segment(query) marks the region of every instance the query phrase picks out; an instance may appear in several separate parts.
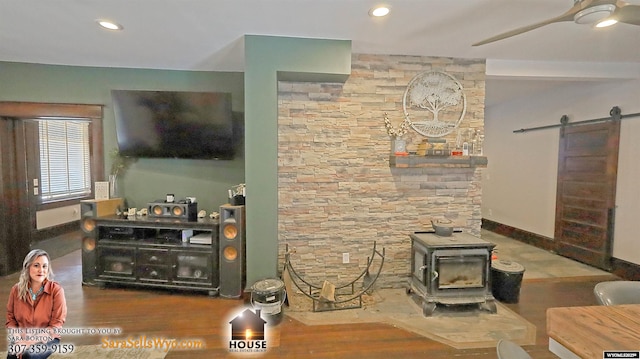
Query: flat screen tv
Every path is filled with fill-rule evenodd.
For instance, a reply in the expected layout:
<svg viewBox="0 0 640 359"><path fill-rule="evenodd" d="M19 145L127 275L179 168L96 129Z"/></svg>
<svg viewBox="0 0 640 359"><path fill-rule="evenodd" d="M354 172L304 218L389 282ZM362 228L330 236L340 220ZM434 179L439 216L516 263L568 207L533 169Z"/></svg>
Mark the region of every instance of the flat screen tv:
<svg viewBox="0 0 640 359"><path fill-rule="evenodd" d="M218 92L141 91L131 90L111 90L112 96L118 146L121 156L142 157L209 159L233 159L235 150L233 118L231 100L231 94Z"/></svg>

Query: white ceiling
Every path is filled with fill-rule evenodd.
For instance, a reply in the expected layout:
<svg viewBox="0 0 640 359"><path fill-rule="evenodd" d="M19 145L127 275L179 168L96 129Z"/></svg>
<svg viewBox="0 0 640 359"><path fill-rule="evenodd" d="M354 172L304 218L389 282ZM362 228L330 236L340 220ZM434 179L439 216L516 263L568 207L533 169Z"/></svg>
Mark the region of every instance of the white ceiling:
<svg viewBox="0 0 640 359"><path fill-rule="evenodd" d="M505 84L505 80L536 81L536 88L549 87L549 80L573 81L585 77L602 80L622 78L640 78L640 26L621 24L598 30L571 22L552 24L508 39L477 47L471 45L493 35L560 15L574 5L572 0L390 0L392 12L387 18L372 19L367 12L378 0L46 0L0 0L0 61L88 66L217 71L244 71L243 34L352 40L352 52L358 53L437 56L487 59L488 89L491 84ZM111 19L124 25L124 31L112 32L99 28L94 21L99 18ZM513 82L507 92L494 89L494 96L513 96ZM629 0L633 4L640 4L640 0Z"/></svg>

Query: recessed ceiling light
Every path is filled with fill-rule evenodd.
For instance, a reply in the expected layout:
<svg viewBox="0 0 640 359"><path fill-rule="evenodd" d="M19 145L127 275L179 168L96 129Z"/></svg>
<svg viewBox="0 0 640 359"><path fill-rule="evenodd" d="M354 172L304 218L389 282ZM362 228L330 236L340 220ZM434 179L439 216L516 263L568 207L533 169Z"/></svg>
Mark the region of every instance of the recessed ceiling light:
<svg viewBox="0 0 640 359"><path fill-rule="evenodd" d="M371 16L378 17L382 17L388 15L390 11L390 8L387 6L380 6L378 7L377 7L370 9L369 14Z"/></svg>
<svg viewBox="0 0 640 359"><path fill-rule="evenodd" d="M110 30L123 30L123 26L110 20L109 20L100 19L96 20L99 25L104 28Z"/></svg>

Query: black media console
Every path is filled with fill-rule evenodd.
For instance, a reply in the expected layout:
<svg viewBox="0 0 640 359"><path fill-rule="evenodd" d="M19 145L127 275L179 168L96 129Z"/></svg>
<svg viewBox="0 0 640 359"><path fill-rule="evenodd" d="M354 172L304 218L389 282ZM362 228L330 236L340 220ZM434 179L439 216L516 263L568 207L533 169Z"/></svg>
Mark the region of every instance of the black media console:
<svg viewBox="0 0 640 359"><path fill-rule="evenodd" d="M219 221L206 218L193 221L171 218L155 218L144 216L125 218L117 216L95 217L96 249L95 282L101 284L109 283L186 290L206 291L211 296L218 295L219 285L219 267L218 263L219 243L218 237L219 229Z"/></svg>

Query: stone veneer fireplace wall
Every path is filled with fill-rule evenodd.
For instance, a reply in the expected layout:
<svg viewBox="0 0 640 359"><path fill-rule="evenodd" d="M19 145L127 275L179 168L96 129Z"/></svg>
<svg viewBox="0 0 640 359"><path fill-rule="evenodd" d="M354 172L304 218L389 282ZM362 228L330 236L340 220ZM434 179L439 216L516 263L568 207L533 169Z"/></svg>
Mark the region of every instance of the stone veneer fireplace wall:
<svg viewBox="0 0 640 359"><path fill-rule="evenodd" d="M402 98L407 85L416 74L427 71L441 71L452 75L462 84L467 100L466 116L459 127L484 130L485 61L481 60L429 57L353 54L352 73L345 83L280 82L278 101L278 204L279 262L282 266L286 246L295 251L291 258L294 268L306 279L319 285L326 279L337 285L354 279L364 270L374 242L386 249L386 259L377 285L381 287L405 287L408 283L411 261L410 233L430 229L430 218L457 218L463 231L479 236L481 223L481 167L452 165L448 164L403 168L390 164L390 139L383 124L385 111L396 129L403 121ZM423 137L411 129L403 138L407 141L407 149L414 152ZM349 253L350 263L343 264L343 253ZM445 138L450 142L455 142L454 132Z"/></svg>

